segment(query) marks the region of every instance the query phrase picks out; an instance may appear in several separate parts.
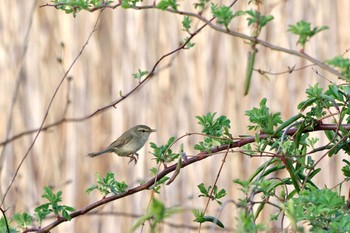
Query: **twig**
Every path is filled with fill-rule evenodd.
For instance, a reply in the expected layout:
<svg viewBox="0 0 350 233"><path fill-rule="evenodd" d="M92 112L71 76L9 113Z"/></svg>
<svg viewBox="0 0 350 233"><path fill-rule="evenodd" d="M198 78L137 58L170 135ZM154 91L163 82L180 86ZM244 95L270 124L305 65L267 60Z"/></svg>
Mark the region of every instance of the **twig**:
<svg viewBox="0 0 350 233"><path fill-rule="evenodd" d="M5 140L8 140L10 133L12 129L12 124L14 107L17 100L20 86L24 78L24 77L21 73L21 72L23 68L23 61L25 56L27 52L29 40L29 36L32 26L34 14L36 7L36 3L34 0L30 13L30 17L28 27L24 38L23 47L20 55L20 59L18 63L18 69L17 78L15 86L15 90L12 97L12 101L9 115L7 125ZM0 156L0 173L1 175L5 159L5 153L6 147L4 146Z"/></svg>
<svg viewBox="0 0 350 233"><path fill-rule="evenodd" d="M157 180L159 180L167 175L172 172L175 171L178 165L177 163L172 165L165 168L154 177L145 183L130 189L123 193L104 198L70 214L70 216L72 219L85 214L99 207L108 203L134 194L145 190L149 190L153 186ZM232 143L213 148L210 152L202 152L193 157L188 159L187 163L182 163L180 168L183 168L200 161L210 157L210 155L218 153L224 151L228 151L228 149L241 147L245 145L256 141L256 136L252 137L248 137ZM48 232L55 227L68 220L64 219L66 218L61 217L45 227L37 230L36 232L41 233ZM312 131L329 130L336 130L338 126L333 124L327 125L316 125ZM298 129L290 129L285 135L293 135ZM258 136L261 139L265 139L270 137L272 135L262 134ZM350 125L346 124L341 126L349 130L350 130ZM25 231L22 233L29 232L31 231ZM311 130L307 130L309 131L304 132L311 132Z"/></svg>
<svg viewBox="0 0 350 233"><path fill-rule="evenodd" d="M10 233L9 225L8 222L5 212L1 207L0 210L3 216L6 228L7 233Z"/></svg>
<svg viewBox="0 0 350 233"><path fill-rule="evenodd" d="M216 177L211 190L204 210L203 212L204 216L207 210L208 210L209 204L213 195L215 188L214 188L216 185L220 176L221 172L223 168L223 166L226 160L230 147L230 145L227 145L227 149L223 159ZM198 232L200 232L202 224L201 222L198 227Z"/></svg>
<svg viewBox="0 0 350 233"><path fill-rule="evenodd" d="M78 54L75 58L66 72L60 81L53 94L51 98L43 119L38 131L37 132L32 142L24 156L17 167L13 176L6 190L2 199L1 206L3 205L7 195L15 180L22 165L28 156L35 143L41 132L48 115L51 108L53 102L60 88L67 77L71 69L79 58L81 56L94 32L96 32L97 26L103 11L102 10L99 14L98 18L97 18L94 26L85 43L82 47Z"/></svg>

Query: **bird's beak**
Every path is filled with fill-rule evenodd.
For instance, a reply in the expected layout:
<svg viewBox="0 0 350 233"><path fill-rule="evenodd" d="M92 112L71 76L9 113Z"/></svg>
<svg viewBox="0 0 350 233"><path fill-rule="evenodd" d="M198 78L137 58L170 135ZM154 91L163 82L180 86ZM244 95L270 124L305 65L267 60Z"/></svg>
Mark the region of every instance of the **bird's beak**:
<svg viewBox="0 0 350 233"><path fill-rule="evenodd" d="M151 129L151 132L157 132L157 130L155 129Z"/></svg>

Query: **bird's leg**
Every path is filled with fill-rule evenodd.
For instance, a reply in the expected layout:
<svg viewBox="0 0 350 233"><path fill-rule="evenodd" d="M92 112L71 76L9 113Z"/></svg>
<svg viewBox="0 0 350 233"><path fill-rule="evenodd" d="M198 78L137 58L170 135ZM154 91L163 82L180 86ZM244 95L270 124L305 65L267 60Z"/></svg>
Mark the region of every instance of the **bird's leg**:
<svg viewBox="0 0 350 233"><path fill-rule="evenodd" d="M135 161L135 165L136 165L138 158L138 154L136 153L134 154L133 154L127 157L130 157L130 159L129 163L133 161L134 160ZM137 156L134 156L135 155Z"/></svg>

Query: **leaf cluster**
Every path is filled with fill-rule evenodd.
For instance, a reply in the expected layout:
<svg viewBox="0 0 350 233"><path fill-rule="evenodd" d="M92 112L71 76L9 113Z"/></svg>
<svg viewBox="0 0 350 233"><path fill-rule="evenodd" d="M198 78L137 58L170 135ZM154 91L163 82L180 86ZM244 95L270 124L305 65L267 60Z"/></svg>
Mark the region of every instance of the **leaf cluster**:
<svg viewBox="0 0 350 233"><path fill-rule="evenodd" d="M207 215L206 216L204 212L197 210L193 210L192 212L195 217L194 222L202 223L209 222L213 223L221 228L225 228L223 223L217 218L213 216Z"/></svg>
<svg viewBox="0 0 350 233"><path fill-rule="evenodd" d="M350 81L350 60L349 58L345 58L341 56L337 56L332 59L327 60L326 63L335 67L338 68L342 75L343 75L348 79L346 80Z"/></svg>
<svg viewBox="0 0 350 233"><path fill-rule="evenodd" d="M245 115L249 117L249 121L254 124L249 125L248 128L250 130L259 130L263 133L268 134L273 134L274 132L274 127L277 126L283 122L281 118L280 113L270 113L269 109L266 105L267 100L268 99L264 98L260 101L260 107L258 108L254 108L250 110L246 111Z"/></svg>
<svg viewBox="0 0 350 233"><path fill-rule="evenodd" d="M165 176L161 178L154 183L150 188L151 189L155 192L159 194L160 192L161 185L163 184L170 179L168 176ZM154 167L150 169L150 173L151 172L153 176L156 176L158 171L158 169Z"/></svg>
<svg viewBox="0 0 350 233"><path fill-rule="evenodd" d="M212 188L212 186L205 187L204 183L202 183L197 186L201 194L197 196L200 197L205 197L210 198L213 202L214 200L220 205L222 205L222 202L218 200L220 199L227 195L227 193L225 189L220 189L219 191L216 185ZM213 188L213 192L211 195L212 190Z"/></svg>
<svg viewBox="0 0 350 233"><path fill-rule="evenodd" d="M164 221L164 220L181 211L181 209L175 207L173 208L166 208L163 202L155 198L152 198L150 205L146 213L137 219L129 232L133 232L147 221L149 222L150 226L150 232L152 233L156 232L157 226Z"/></svg>
<svg viewBox="0 0 350 233"><path fill-rule="evenodd" d="M229 132L230 126L230 120L225 116L221 116L217 118L215 117L216 113L210 113L210 111L207 115L201 116L196 116L199 125L203 126L202 133L209 136L204 138L204 140L195 145L194 149L201 151L210 151L213 147L217 147L224 144L228 144L232 143L232 136Z"/></svg>
<svg viewBox="0 0 350 233"><path fill-rule="evenodd" d="M307 221L310 226L312 232L350 232L350 219L349 210L345 208L345 202L344 197L339 196L339 194L328 189L313 189L311 190L305 190L300 192L298 197L293 198L287 201L284 206L284 209L287 215L293 224L294 228L297 229L297 222Z"/></svg>
<svg viewBox="0 0 350 233"><path fill-rule="evenodd" d="M115 180L115 174L111 172L106 173L106 177L102 178L101 177L98 173L96 173L97 183L99 184L95 184L89 187L85 192L88 194L95 190L98 190L104 197L111 193L115 194L115 195L126 192L128 188L128 186L124 181L120 182Z"/></svg>
<svg viewBox="0 0 350 233"><path fill-rule="evenodd" d="M171 137L165 145L158 146L158 145L152 142L150 143L152 150L154 151L150 153L155 157L156 163L168 163L173 161L179 157L179 155L178 153L174 153L170 147L174 142L175 141L175 137Z"/></svg>
<svg viewBox="0 0 350 233"><path fill-rule="evenodd" d="M298 45L299 43L304 50L305 46L305 45L307 41L318 33L329 28L328 26L321 26L320 28L316 27L315 27L311 29L311 25L310 23L303 20L302 20L293 25L289 25L289 27L288 31L289 31L294 34L299 36L297 43Z"/></svg>
<svg viewBox="0 0 350 233"><path fill-rule="evenodd" d="M44 192L42 196L42 198L47 199L48 202L43 204L39 206L34 209L36 215L41 225L42 220L48 215L53 212L57 217L61 216L68 220L68 221L72 219L71 218L68 212L70 212L74 211L74 208L70 206L64 205L60 205L59 202L62 202L62 193L63 192L59 191L55 194L50 187L46 186L44 188Z"/></svg>
<svg viewBox="0 0 350 233"><path fill-rule="evenodd" d="M75 18L76 14L82 10L86 10L90 11L91 9L109 5L114 1L106 0L58 0L52 0L51 2L55 4L57 9L65 11L66 14L72 14Z"/></svg>

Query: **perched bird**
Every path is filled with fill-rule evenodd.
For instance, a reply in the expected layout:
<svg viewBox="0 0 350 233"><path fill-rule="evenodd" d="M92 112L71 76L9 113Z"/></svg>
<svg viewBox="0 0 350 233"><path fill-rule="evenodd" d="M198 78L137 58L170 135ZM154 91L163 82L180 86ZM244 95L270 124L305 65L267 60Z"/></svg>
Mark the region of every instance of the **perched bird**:
<svg viewBox="0 0 350 233"><path fill-rule="evenodd" d="M119 156L124 157L129 157L130 159L129 164L134 159L136 164L138 157L137 151L141 149L145 144L149 137L152 132L156 132L156 130L149 127L145 125L137 125L123 133L121 136L112 143L105 149L101 151L93 153L88 154L89 157L93 157L98 156L105 153L111 153L111 152L115 153Z"/></svg>

